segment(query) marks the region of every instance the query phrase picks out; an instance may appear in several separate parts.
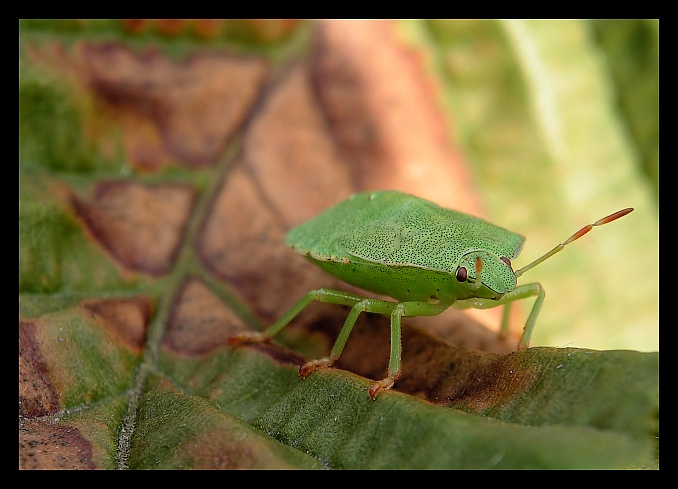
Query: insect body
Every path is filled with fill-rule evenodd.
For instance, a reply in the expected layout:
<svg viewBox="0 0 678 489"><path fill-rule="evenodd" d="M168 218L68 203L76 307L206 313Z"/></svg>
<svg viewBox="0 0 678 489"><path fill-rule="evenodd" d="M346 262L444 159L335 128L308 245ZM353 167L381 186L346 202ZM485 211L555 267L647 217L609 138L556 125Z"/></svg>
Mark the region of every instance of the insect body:
<svg viewBox="0 0 678 489"><path fill-rule="evenodd" d="M435 316L451 306L459 308L490 308L533 296L537 297L518 344L519 349L527 348L545 293L540 284L534 283L517 286L517 277L548 258L592 229L630 213L632 209L622 210L585 227L538 259L515 272L510 262L518 256L524 243L524 237L478 218L444 208L423 199L396 191L358 193L288 232L286 239L291 248L331 274L355 286L394 298L397 302L363 297L332 289L320 289L309 292L278 320L262 333L246 333L230 338L229 343L268 341L278 333L313 300L352 306L351 310L328 357L308 362L299 369L303 378L317 368L331 365L339 358L359 314L365 312L385 314L391 316L391 351L387 376L373 385L368 392L373 399L380 391L391 387L400 374L401 358L401 316ZM508 315L506 306L500 333L508 332Z"/></svg>

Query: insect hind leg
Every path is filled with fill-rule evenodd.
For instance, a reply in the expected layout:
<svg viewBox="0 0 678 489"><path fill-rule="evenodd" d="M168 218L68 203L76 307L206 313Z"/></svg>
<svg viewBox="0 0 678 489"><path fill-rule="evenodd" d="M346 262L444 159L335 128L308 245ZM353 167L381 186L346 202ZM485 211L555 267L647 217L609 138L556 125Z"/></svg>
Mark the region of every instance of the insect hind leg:
<svg viewBox="0 0 678 489"><path fill-rule="evenodd" d="M234 345L245 343L253 343L269 341L279 333L302 311L315 300L320 302L353 306L333 346L329 356L311 361L300 367L300 374L303 379L318 368L330 366L339 359L354 326L360 313L364 312L377 313L387 315L391 314L397 303L383 300L368 298L332 289L322 288L309 292L268 328L262 332L246 332L229 338L228 343Z"/></svg>
<svg viewBox="0 0 678 489"><path fill-rule="evenodd" d="M250 331L233 336L228 339L228 345L236 345L244 343L252 343L265 342L270 340L278 334L299 314L314 300L321 302L352 306L364 299L362 297L333 289L321 288L309 292L306 294L275 322L262 332L256 332Z"/></svg>

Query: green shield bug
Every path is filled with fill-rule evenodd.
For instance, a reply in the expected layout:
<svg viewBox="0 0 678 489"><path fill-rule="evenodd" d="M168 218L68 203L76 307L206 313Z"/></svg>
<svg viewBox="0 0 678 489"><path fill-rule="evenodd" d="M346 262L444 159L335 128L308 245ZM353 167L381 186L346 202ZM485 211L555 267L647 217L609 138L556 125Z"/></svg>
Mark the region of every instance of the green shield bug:
<svg viewBox="0 0 678 489"><path fill-rule="evenodd" d="M396 191L358 193L288 232L285 239L292 249L331 274L346 282L372 292L392 297L396 302L364 297L336 290L323 288L309 292L265 331L244 333L229 339L229 344L269 341L314 300L350 306L351 310L328 357L310 361L300 368L300 375L304 378L318 368L332 365L340 356L359 314L365 312L391 315L391 348L387 376L370 387L369 394L373 399L382 390L389 389L399 376L401 367L401 318L411 316L436 316L451 306L458 308L489 308L505 305L500 334L508 332L508 306L514 301L536 296L517 348L527 349L545 293L540 283L517 285L517 278L587 233L593 228L613 221L631 212L631 208L619 211L586 226L548 252L519 270L512 270L511 261L519 255L525 241L524 237L478 218L441 207L429 201Z"/></svg>

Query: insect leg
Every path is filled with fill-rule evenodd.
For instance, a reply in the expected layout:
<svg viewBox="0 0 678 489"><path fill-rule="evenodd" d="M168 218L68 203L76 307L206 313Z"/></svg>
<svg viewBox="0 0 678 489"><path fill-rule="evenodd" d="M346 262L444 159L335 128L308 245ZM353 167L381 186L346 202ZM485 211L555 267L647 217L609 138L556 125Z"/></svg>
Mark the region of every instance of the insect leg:
<svg viewBox="0 0 678 489"><path fill-rule="evenodd" d="M459 304L458 307L471 307L480 309L491 308L504 305L505 309L502 318L502 323L499 335L506 334L508 330L508 317L510 304L515 301L525 299L531 297L537 297L528 317L522 334L518 344L518 349L525 349L529 347L530 340L537 318L545 297L545 292L542 286L538 283L531 283L518 286L512 291L507 293L500 299L495 301L475 300L463 301L469 304Z"/></svg>
<svg viewBox="0 0 678 489"><path fill-rule="evenodd" d="M397 303L391 313L391 347L387 377L377 382L370 387L369 392L370 396L374 399L381 390L385 390L391 388L401 373L401 352L402 348L401 331L401 318L404 316L434 316L439 314L447 308L448 304L432 304L424 302L414 301Z"/></svg>
<svg viewBox="0 0 678 489"><path fill-rule="evenodd" d="M502 316L502 324L498 334L505 334L508 330L508 308L512 302L531 297L536 297L529 316L525 322L525 327L518 343L518 350L524 350L530 346L530 339L539 315L546 293L541 285L537 283L520 285L511 291L505 294L502 298L495 302L495 306L504 305L504 313Z"/></svg>
<svg viewBox="0 0 678 489"><path fill-rule="evenodd" d="M501 323L500 327L499 334L500 339L505 339L509 336L510 324L510 320L511 302L507 302L503 307Z"/></svg>
<svg viewBox="0 0 678 489"><path fill-rule="evenodd" d="M365 312L384 314L390 314L392 310L396 307L396 303L377 299L365 298L361 298L352 308L333 346L329 356L311 361L303 365L300 369L300 374L303 379L319 367L326 367L331 365L338 360L342 353L349 336L357 320L360 313Z"/></svg>
<svg viewBox="0 0 678 489"><path fill-rule="evenodd" d="M314 300L330 303L352 306L361 301L363 297L331 289L322 288L309 292L276 321L263 332L247 332L236 335L228 339L229 345L235 345L243 343L252 343L268 341L278 334L286 326L303 310Z"/></svg>
<svg viewBox="0 0 678 489"><path fill-rule="evenodd" d="M532 333L539 313L545 297L545 292L542 286L538 283L531 283L519 286L515 289L503 297L502 301L506 300L506 304L514 301L536 296L532 309L526 321L524 329L518 344L518 349L528 349Z"/></svg>

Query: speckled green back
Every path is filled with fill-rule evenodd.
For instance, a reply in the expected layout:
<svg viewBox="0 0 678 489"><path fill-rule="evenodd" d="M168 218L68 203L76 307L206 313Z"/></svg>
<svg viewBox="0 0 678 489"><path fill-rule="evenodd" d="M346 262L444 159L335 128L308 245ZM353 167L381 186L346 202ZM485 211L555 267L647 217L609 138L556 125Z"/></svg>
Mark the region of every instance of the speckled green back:
<svg viewBox="0 0 678 489"><path fill-rule="evenodd" d="M423 199L396 191L358 193L290 231L287 235L287 241L296 251L319 261L341 262L358 259L393 267L414 267L454 274L460 264L469 270L469 276L475 278L475 257L479 256L483 262L482 283L495 284L495 290L502 292L515 288L515 278L511 269L498 259L503 256L511 260L518 256L524 243L524 237L475 217L441 207Z"/></svg>

